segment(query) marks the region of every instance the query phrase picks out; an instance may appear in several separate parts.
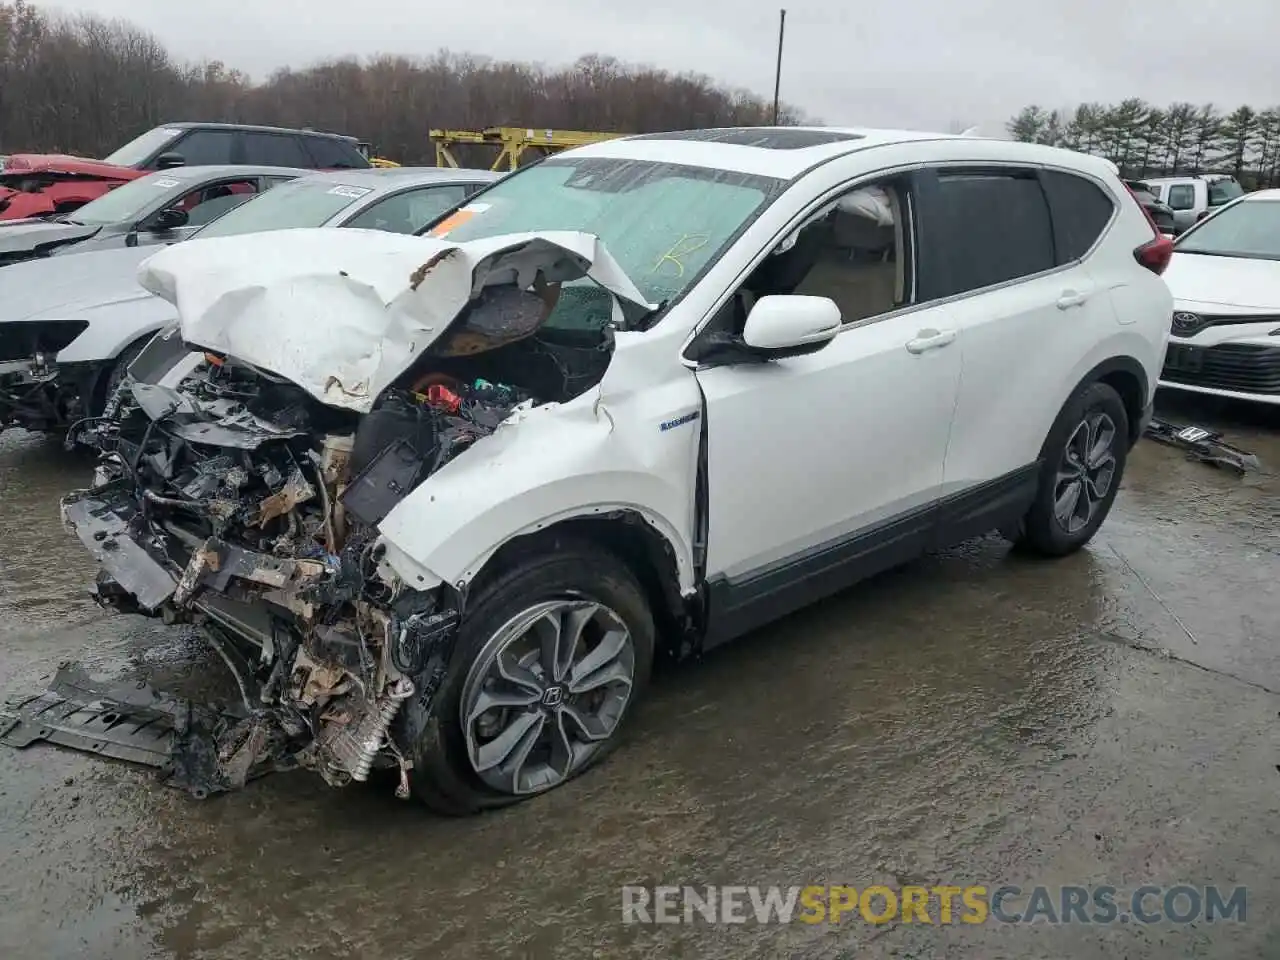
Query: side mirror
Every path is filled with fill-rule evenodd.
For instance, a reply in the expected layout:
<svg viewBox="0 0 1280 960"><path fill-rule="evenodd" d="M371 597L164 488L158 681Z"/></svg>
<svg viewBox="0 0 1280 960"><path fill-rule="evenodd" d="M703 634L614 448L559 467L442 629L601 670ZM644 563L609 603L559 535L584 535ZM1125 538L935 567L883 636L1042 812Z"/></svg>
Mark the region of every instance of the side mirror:
<svg viewBox="0 0 1280 960"><path fill-rule="evenodd" d="M160 155L156 158L155 164L156 170L161 170L168 169L185 165L185 158L181 153L173 152L167 152Z"/></svg>
<svg viewBox="0 0 1280 960"><path fill-rule="evenodd" d="M141 224L140 228L148 231L161 232L166 232L178 229L188 224L189 217L186 211L176 208L169 208L159 212Z"/></svg>
<svg viewBox="0 0 1280 960"><path fill-rule="evenodd" d="M763 297L755 303L746 320L742 339L746 347L766 359L777 359L814 353L827 345L839 332L842 320L839 308L830 298L800 295L776 295Z"/></svg>

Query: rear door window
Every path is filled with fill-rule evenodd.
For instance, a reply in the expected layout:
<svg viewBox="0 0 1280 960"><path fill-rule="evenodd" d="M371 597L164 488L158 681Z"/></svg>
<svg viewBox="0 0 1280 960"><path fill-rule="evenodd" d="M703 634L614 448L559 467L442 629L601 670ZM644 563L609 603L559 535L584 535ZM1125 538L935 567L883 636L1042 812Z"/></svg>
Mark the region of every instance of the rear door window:
<svg viewBox="0 0 1280 960"><path fill-rule="evenodd" d="M399 233L414 233L466 199L467 193L466 187L460 183L426 187L397 194L375 203L350 220L345 226L356 228L373 229Z"/></svg>
<svg viewBox="0 0 1280 960"><path fill-rule="evenodd" d="M228 130L193 130L172 146L171 151L181 154L187 166L230 164L235 162L234 155L236 132Z"/></svg>
<svg viewBox="0 0 1280 960"><path fill-rule="evenodd" d="M1170 185L1167 203L1173 210L1191 210L1195 204L1194 186L1189 184Z"/></svg>
<svg viewBox="0 0 1280 960"><path fill-rule="evenodd" d="M244 135L246 163L274 166L308 168L312 166L309 156L305 153L297 138L291 135L247 132Z"/></svg>
<svg viewBox="0 0 1280 960"><path fill-rule="evenodd" d="M1093 182L1081 176L1060 171L1046 170L1041 172L1041 181L1050 206L1056 251L1056 263L1063 264L1080 259L1094 246L1108 226L1115 211L1115 204L1110 194Z"/></svg>
<svg viewBox="0 0 1280 960"><path fill-rule="evenodd" d="M1057 264L1052 223L1046 197L1035 171L999 170L966 171L941 169L938 173L938 218L945 224L947 272L931 283L931 296L944 297L969 292L1053 269Z"/></svg>

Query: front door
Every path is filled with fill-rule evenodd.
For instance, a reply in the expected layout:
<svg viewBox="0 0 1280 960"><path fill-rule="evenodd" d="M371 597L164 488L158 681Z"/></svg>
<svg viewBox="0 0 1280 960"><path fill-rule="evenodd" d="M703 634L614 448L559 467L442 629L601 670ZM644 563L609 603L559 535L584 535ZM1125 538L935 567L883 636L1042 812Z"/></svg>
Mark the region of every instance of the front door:
<svg viewBox="0 0 1280 960"><path fill-rule="evenodd" d="M944 307L915 306L909 189L905 180L855 188L797 234L793 245L761 262L734 300L739 330L755 296L792 293L827 296L839 305L846 325L831 343L814 354L766 363L712 367L696 373L706 402L708 514L706 564L711 594L708 645L716 644L837 590L865 575L917 556L932 533L932 504L939 493L961 372L960 338Z"/></svg>

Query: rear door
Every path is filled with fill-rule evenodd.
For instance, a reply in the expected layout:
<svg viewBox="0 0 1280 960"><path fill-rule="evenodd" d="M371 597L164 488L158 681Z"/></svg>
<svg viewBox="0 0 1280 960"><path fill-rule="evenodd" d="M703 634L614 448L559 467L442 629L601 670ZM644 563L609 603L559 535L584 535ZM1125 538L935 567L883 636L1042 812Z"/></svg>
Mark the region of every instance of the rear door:
<svg viewBox="0 0 1280 960"><path fill-rule="evenodd" d="M1074 174L1025 166L938 167L935 188L923 194L921 219L938 224L946 237L945 275L934 280L949 299L948 310L960 330L963 370L944 474L945 489L969 502L968 508L982 510L1003 498L1020 498L1034 490L1035 462L1061 399L1056 388L1064 374L1099 336L1098 323L1115 324L1111 302L1083 260L1115 214L1115 202L1096 182Z"/></svg>

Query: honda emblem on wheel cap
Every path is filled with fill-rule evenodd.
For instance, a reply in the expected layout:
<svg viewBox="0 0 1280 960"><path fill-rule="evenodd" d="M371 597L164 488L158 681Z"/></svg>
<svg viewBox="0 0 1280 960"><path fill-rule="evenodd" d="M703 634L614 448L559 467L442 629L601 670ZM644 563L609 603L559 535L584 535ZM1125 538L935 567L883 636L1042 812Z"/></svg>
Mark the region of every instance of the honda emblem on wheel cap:
<svg viewBox="0 0 1280 960"><path fill-rule="evenodd" d="M549 687L545 690L541 701L544 706L549 707L556 707L560 706L564 698L564 686L556 684Z"/></svg>
<svg viewBox="0 0 1280 960"><path fill-rule="evenodd" d="M1184 336L1188 336L1197 332L1205 325L1205 321L1200 315L1189 312L1178 312L1173 315L1172 324L1172 329L1174 333Z"/></svg>

